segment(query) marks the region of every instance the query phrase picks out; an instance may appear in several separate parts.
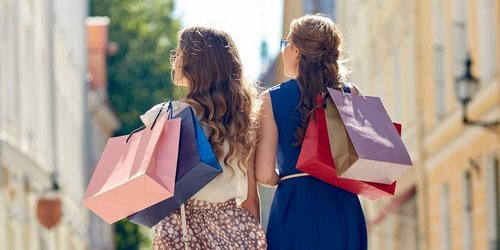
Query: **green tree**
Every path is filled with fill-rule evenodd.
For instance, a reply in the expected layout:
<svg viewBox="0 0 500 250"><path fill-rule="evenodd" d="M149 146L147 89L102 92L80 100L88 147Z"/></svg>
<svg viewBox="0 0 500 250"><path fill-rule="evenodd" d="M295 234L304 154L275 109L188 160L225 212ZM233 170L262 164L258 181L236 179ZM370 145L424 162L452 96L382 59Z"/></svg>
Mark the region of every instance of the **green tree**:
<svg viewBox="0 0 500 250"><path fill-rule="evenodd" d="M177 33L180 27L179 21L172 16L174 5L173 0L91 0L90 11L91 16L110 16L110 24L109 39L117 43L119 48L118 53L108 58L108 70L109 94L111 102L123 124L116 134L125 134L140 126L139 116L155 104L165 99L173 99L175 89L171 81L169 57L170 51L176 47L177 39Z"/></svg>
<svg viewBox="0 0 500 250"><path fill-rule="evenodd" d="M108 16L110 19L109 40L118 43L118 54L108 57L108 90L111 103L122 123L122 127L114 134L119 135L125 134L142 125L138 117L151 107L165 99L169 100L175 97L176 90L171 82L169 56L170 51L176 47L178 33L181 24L172 15L174 5L173 0L90 0L90 16ZM150 248L150 243L147 237L141 234L137 225L131 223L126 220L115 223L115 245L117 249L138 249L142 246Z"/></svg>

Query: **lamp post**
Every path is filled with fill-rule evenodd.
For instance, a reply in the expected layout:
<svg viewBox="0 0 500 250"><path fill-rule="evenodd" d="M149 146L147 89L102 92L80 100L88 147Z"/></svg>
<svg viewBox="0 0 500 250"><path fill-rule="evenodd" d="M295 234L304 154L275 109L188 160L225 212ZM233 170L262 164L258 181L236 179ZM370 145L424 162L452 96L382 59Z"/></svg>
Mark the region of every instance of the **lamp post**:
<svg viewBox="0 0 500 250"><path fill-rule="evenodd" d="M50 190L45 190L44 194L38 199L37 208L37 217L39 221L45 228L50 229L57 225L59 223L62 216L62 202L59 196L59 184L55 173L53 173L51 177L51 184L52 186Z"/></svg>
<svg viewBox="0 0 500 250"><path fill-rule="evenodd" d="M465 63L465 70L464 74L456 79L456 96L462 105L463 111L463 117L462 119L464 124L467 125L480 126L485 128L492 129L496 128L499 124L499 120L491 121L474 121L469 119L467 115L467 106L471 100L478 88L479 80L471 74L471 70L472 60L468 54Z"/></svg>

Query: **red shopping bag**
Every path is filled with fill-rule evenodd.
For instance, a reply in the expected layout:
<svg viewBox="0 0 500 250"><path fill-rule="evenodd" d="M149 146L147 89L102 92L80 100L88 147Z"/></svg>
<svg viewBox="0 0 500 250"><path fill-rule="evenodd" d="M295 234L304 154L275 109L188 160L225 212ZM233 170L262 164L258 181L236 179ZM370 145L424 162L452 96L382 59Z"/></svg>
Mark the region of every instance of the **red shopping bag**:
<svg viewBox="0 0 500 250"><path fill-rule="evenodd" d="M108 223L113 223L128 216L173 196L177 165L181 119L170 119L165 115L154 122L151 126L147 126L142 130L133 134L110 138L105 147L88 186L84 198L84 205Z"/></svg>
<svg viewBox="0 0 500 250"><path fill-rule="evenodd" d="M318 108L313 111L316 115L316 119L311 116L302 145L296 168L299 170L337 187L372 200L394 195L395 192L396 182L389 184L382 184L342 178L338 177L332 155L330 150L330 146L326 124L326 120L324 108ZM323 98L319 95L316 103L323 103Z"/></svg>

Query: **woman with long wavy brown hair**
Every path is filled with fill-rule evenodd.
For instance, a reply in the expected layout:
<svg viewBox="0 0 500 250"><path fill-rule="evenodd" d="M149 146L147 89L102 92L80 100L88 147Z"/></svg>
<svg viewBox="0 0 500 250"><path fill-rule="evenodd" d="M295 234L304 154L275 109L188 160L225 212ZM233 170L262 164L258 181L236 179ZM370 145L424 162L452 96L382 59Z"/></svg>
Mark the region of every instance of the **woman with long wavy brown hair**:
<svg viewBox="0 0 500 250"><path fill-rule="evenodd" d="M178 101L172 102L174 115L189 106L193 108L224 171L185 203L187 228L187 242L181 241L181 222L180 211L176 211L155 226L153 249L175 249L179 248L202 249L266 249L265 235L259 223L260 218L259 199L257 193L254 171L254 151L256 143L256 102L254 97L255 91L243 80L242 65L237 49L231 37L224 31L206 27L189 27L180 31L178 47L171 55L174 84L187 87L187 95Z"/></svg>
<svg viewBox="0 0 500 250"><path fill-rule="evenodd" d="M268 249L343 249L358 250L367 248L367 234L364 216L357 195L336 187L297 170L296 166L309 119L314 119L312 110L317 106L315 97L326 92L328 87L338 89L343 88L345 93L357 90L346 83L342 73L341 55L342 49L342 37L339 29L331 19L323 15L307 15L292 21L288 38L282 41L282 57L285 75L293 79L269 89L262 94L262 107L259 130L259 140L256 152L256 179L261 183L277 187L271 209L267 232ZM275 172L276 162L279 173Z"/></svg>

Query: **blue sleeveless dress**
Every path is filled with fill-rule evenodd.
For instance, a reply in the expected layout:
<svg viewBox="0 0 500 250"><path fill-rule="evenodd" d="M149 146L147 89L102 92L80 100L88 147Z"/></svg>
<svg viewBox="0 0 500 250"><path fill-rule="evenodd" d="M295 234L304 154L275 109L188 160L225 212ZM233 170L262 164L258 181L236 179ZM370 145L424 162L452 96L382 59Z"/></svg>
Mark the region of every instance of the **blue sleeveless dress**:
<svg viewBox="0 0 500 250"><path fill-rule="evenodd" d="M266 236L269 250L280 249L286 250L299 249L345 249L352 250L367 249L367 236L365 218L357 195L333 186L311 176L287 179L279 184L272 203ZM301 172L295 168L301 147L292 145L295 141L295 133L300 120L300 113L295 109L300 102L300 92L298 84L295 80L291 80L271 88L270 93L273 111L279 134L278 138L277 163L280 177Z"/></svg>

